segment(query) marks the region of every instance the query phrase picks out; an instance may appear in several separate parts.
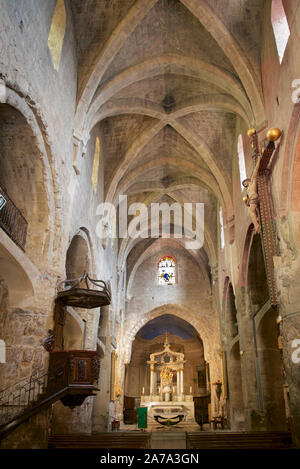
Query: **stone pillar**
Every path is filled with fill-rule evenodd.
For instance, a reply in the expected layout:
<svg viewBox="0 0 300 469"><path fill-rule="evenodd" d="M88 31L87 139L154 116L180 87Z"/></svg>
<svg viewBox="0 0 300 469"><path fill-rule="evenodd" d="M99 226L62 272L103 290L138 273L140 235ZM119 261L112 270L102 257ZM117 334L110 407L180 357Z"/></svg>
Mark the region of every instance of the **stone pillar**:
<svg viewBox="0 0 300 469"><path fill-rule="evenodd" d="M239 342L236 342L232 348L227 354L228 371L229 399L229 407L228 411L229 417L230 429L234 431L241 431L245 429L244 403L243 400L242 379L241 370L241 358L240 353Z"/></svg>
<svg viewBox="0 0 300 469"><path fill-rule="evenodd" d="M264 405L265 427L268 430L283 431L287 430L286 421L284 395L283 365L278 344L278 327L276 323L278 312L276 308L271 308L265 314L261 320L257 322L257 332L256 330L258 352L260 363L261 377Z"/></svg>
<svg viewBox="0 0 300 469"><path fill-rule="evenodd" d="M181 385L180 390L181 397L183 394L183 387L184 389L183 382L183 370L180 370L181 377L180 380Z"/></svg>
<svg viewBox="0 0 300 469"><path fill-rule="evenodd" d="M281 313L282 319L280 326L281 336L283 348L283 361L287 383L289 387L290 424L293 439L295 444L300 448L300 347L299 343L300 337L300 321L299 304L285 306L285 311Z"/></svg>
<svg viewBox="0 0 300 469"><path fill-rule="evenodd" d="M155 393L153 392L154 390L154 370L153 365L150 365L150 396L151 396Z"/></svg>
<svg viewBox="0 0 300 469"><path fill-rule="evenodd" d="M94 404L92 418L92 432L97 432L108 431L110 419L110 407L111 375L111 363L112 339L110 335L109 310L108 306L101 307L101 317L102 315L101 323L102 329L100 333L103 342L105 340L105 355L100 364L99 386L100 390L96 395L94 399Z"/></svg>
<svg viewBox="0 0 300 469"><path fill-rule="evenodd" d="M236 303L239 321L240 348L241 360L241 368L243 392L246 430L251 431L260 430L264 430L264 415L262 409L259 408L256 364L255 347L253 332L253 326L251 316L251 310L249 296L245 287L236 288Z"/></svg>

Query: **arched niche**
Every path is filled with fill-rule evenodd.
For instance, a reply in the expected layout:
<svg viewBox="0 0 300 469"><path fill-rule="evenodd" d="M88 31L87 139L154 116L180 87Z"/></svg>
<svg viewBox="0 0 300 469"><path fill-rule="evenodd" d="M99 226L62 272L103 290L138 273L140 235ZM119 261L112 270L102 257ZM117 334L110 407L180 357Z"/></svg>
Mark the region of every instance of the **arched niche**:
<svg viewBox="0 0 300 469"><path fill-rule="evenodd" d="M89 240L86 232L81 229L73 237L66 253L66 261L65 265L66 273L66 280L72 280L79 279L83 274L85 270L89 272L91 263L90 261L91 257L90 253ZM68 307L66 317L65 323L63 327L63 346L65 350L76 349L83 349L87 346L86 341L86 335L88 326L88 315L86 314L87 310L82 308L74 308Z"/></svg>
<svg viewBox="0 0 300 469"><path fill-rule="evenodd" d="M34 296L33 281L37 278L30 278L30 272L26 272L26 265L21 265L20 261L25 260L23 257L18 261L4 246L0 244L0 277L6 286L7 290L7 298L6 307L9 308L24 306L28 300ZM2 315L4 312L2 309Z"/></svg>
<svg viewBox="0 0 300 469"><path fill-rule="evenodd" d="M237 340L233 345L231 349L227 354L228 368L228 392L229 396L228 407L228 414L230 429L236 431L240 431L245 429L245 422L244 405L242 385L241 359L239 341Z"/></svg>
<svg viewBox="0 0 300 469"><path fill-rule="evenodd" d="M227 288L225 306L226 337L228 341L232 340L233 338L237 336L239 332L238 328L237 311L235 301L235 297L232 285L230 281Z"/></svg>
<svg viewBox="0 0 300 469"><path fill-rule="evenodd" d="M179 386L182 386L183 394L193 396L195 407L195 415L196 421L208 423L209 417L208 409L210 398L208 376L208 365L205 360L203 342L195 328L187 321L171 314L164 314L149 321L137 332L133 341L131 358L130 363L125 366L124 399L124 423L134 423L136 419L136 409L139 404L142 392L145 396L150 396L150 381L153 380L153 390L158 393L161 386L161 379L159 371L150 376L150 368L148 362L151 353L163 351L167 331L171 351L184 354L185 363L183 371L183 384L181 385L180 376L175 372L172 381L172 398L176 400Z"/></svg>
<svg viewBox="0 0 300 469"><path fill-rule="evenodd" d="M90 265L90 256L88 243L81 233L77 234L73 237L66 254L66 279L75 279L81 277L84 271L87 270L89 273Z"/></svg>
<svg viewBox="0 0 300 469"><path fill-rule="evenodd" d="M136 398L140 397L143 386L146 394L150 392L150 375L149 366L146 361L150 359L150 353L162 350L165 338L165 332L168 331L171 350L184 353L186 362L184 373L184 393L189 395L191 386L194 396L200 396L206 393L205 363L203 342L198 333L190 323L176 316L169 314L165 314L151 320L138 331L132 345L132 350L131 359L127 370L128 376L125 388L125 395Z"/></svg>
<svg viewBox="0 0 300 469"><path fill-rule="evenodd" d="M27 222L27 236L25 246L20 245L33 262L38 265L42 263L50 242L49 211L49 199L44 180L45 176L44 157L37 138L30 121L16 108L7 103L0 103L0 186Z"/></svg>
<svg viewBox="0 0 300 469"><path fill-rule="evenodd" d="M262 246L260 235L257 234L253 236L251 247L250 250L248 265L248 289L250 297L251 302L254 309L257 310L267 302L269 298L269 294L264 259L263 251Z"/></svg>

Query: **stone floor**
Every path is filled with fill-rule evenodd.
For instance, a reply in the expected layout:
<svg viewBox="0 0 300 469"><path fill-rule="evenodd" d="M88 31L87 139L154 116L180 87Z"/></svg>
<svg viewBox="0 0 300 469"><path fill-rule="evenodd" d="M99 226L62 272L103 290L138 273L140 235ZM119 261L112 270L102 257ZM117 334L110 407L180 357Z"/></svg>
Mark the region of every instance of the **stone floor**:
<svg viewBox="0 0 300 469"><path fill-rule="evenodd" d="M151 449L186 449L186 433L181 431L164 431L162 432L152 432L151 439Z"/></svg>

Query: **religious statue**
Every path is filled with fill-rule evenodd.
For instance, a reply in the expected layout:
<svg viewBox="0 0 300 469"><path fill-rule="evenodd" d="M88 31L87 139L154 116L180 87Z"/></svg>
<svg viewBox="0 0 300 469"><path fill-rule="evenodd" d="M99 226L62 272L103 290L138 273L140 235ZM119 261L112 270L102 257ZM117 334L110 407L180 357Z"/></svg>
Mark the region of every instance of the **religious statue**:
<svg viewBox="0 0 300 469"><path fill-rule="evenodd" d="M173 373L171 369L167 367L164 367L161 372L160 375L162 387L162 392L166 402L170 401L170 400L172 389Z"/></svg>
<svg viewBox="0 0 300 469"><path fill-rule="evenodd" d="M222 383L219 379L218 381L212 384L216 386L216 395L218 400L220 400L220 399L222 392Z"/></svg>
<svg viewBox="0 0 300 469"><path fill-rule="evenodd" d="M247 196L244 200L246 204L249 208L249 214L252 221L254 225L255 232L257 235L261 231L259 211L258 206L259 208L259 200L257 178L261 160L261 155L258 155L257 162L250 180L250 178L245 179L242 183L247 190Z"/></svg>
<svg viewBox="0 0 300 469"><path fill-rule="evenodd" d="M161 378L162 385L168 385L172 383L173 377L173 373L171 369L167 367L164 367L160 374L160 378Z"/></svg>

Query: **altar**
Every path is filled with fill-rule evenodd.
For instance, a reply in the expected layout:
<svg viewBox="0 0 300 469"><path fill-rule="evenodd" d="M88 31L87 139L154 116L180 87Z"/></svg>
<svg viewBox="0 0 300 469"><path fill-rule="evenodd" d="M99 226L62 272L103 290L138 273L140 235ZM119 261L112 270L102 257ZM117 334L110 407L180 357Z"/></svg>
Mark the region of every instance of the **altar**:
<svg viewBox="0 0 300 469"><path fill-rule="evenodd" d="M165 427L169 428L174 426L199 428L195 420L195 415L193 398L192 394L184 394L183 377L185 360L183 353L172 351L168 339L167 333L162 351L150 354L150 360L146 362L150 367L150 395L145 395L142 391L141 402L141 407L148 407L148 425L150 429Z"/></svg>

